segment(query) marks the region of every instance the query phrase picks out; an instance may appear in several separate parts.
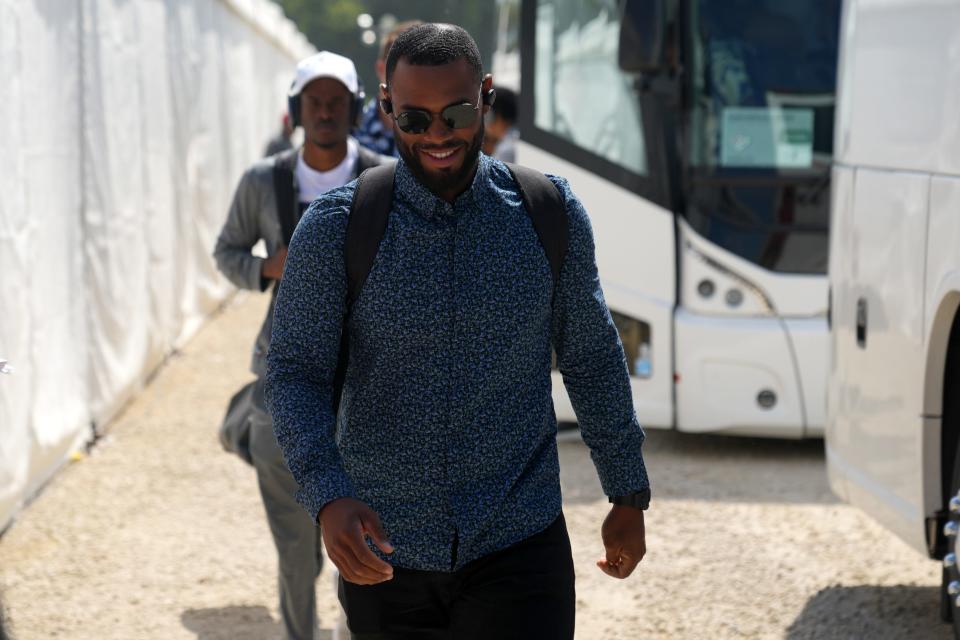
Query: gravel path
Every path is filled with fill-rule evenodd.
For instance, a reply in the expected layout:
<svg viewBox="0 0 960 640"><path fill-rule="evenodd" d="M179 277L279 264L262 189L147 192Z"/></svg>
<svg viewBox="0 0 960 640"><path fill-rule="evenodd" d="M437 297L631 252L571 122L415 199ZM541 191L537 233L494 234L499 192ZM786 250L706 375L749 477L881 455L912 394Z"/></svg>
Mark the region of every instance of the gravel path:
<svg viewBox="0 0 960 640"><path fill-rule="evenodd" d="M275 557L251 468L220 450L215 431L228 397L245 379L249 348L265 309L267 297L242 294L165 367L113 425L91 455L67 467L0 539L0 587L15 639L255 639L280 637L275 598ZM565 507L578 573L578 639L697 638L950 638L949 628L937 621L939 568L851 508L836 501L826 484L822 444L695 436L651 430L645 450L656 498L647 519L649 554L633 577L620 583L605 576L592 564L601 552L598 529L607 508L586 449L579 440L563 439L560 448ZM332 588L320 586L319 609L324 640L330 639L337 604ZM329 568L320 579L329 585Z"/></svg>

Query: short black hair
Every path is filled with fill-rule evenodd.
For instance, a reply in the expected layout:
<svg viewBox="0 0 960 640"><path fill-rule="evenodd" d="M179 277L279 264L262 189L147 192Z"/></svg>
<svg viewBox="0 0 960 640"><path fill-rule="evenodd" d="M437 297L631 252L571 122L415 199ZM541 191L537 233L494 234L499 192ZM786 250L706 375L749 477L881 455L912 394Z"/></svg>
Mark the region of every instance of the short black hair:
<svg viewBox="0 0 960 640"><path fill-rule="evenodd" d="M383 37L379 54L379 59L385 61L393 44L401 33L417 25L423 24L423 20L408 20L397 24L394 28Z"/></svg>
<svg viewBox="0 0 960 640"><path fill-rule="evenodd" d="M494 86L496 93L496 97L491 109L494 115L498 116L511 123L516 123L518 113L517 94L513 91L505 87Z"/></svg>
<svg viewBox="0 0 960 640"><path fill-rule="evenodd" d="M388 87L394 71L399 61L404 58L410 65L435 66L443 65L465 58L475 75L475 81L480 84L483 74L481 57L476 43L467 31L456 25L440 23L425 23L410 28L400 34L393 43L386 58L386 82Z"/></svg>

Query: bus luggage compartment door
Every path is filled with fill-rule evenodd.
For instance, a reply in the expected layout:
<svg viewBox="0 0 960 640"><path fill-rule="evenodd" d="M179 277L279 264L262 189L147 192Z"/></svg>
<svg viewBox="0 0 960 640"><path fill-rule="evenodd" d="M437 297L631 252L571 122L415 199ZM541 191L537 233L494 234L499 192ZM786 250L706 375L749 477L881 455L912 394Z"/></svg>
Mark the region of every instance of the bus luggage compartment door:
<svg viewBox="0 0 960 640"><path fill-rule="evenodd" d="M698 315L681 308L675 314L677 423L679 430L691 432L717 432L740 435L797 438L822 435L824 408L824 383L827 360L827 330L825 317L785 320L778 317L735 318Z"/></svg>

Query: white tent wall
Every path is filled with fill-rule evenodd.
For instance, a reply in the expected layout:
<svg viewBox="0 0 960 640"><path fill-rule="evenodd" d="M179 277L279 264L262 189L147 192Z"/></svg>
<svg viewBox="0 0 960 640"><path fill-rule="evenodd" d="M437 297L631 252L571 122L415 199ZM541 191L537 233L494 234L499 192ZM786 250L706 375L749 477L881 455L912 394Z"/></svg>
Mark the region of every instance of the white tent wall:
<svg viewBox="0 0 960 640"><path fill-rule="evenodd" d="M0 178L0 353L15 369L12 375L0 375L0 530L71 454L105 426L171 351L192 335L233 289L216 271L211 252L241 172L260 155L268 137L277 131L295 61L313 50L275 5L265 0L0 0Z"/></svg>
<svg viewBox="0 0 960 640"><path fill-rule="evenodd" d="M52 0L32 3L0 0L0 71L4 80L0 94L0 331L0 356L9 360L16 371L10 376L0 375L0 528L27 495L36 490L70 452L89 436L87 376L83 275L80 166L79 6Z"/></svg>

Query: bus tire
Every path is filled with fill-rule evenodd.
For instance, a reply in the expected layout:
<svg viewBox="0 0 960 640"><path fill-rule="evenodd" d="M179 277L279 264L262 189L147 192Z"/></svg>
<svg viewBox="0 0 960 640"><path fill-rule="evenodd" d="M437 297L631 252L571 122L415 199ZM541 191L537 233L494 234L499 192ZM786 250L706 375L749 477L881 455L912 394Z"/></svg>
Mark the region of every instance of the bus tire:
<svg viewBox="0 0 960 640"><path fill-rule="evenodd" d="M960 313L953 320L947 351L944 373L942 411L941 459L946 466L947 461L952 461L952 467L943 469L943 489L946 493L943 508L947 516L946 526L960 526L960 510L951 509L952 499L960 496L960 414ZM951 553L955 559L960 558L959 535L947 536L944 531L938 531L941 538L937 545L943 544L945 548L941 586L941 603L940 612L942 620L953 625L955 639L960 640L960 595L957 591L960 584L960 561L948 559ZM952 583L955 594L949 593ZM949 485L944 481L949 477ZM950 459L951 447L953 455Z"/></svg>
<svg viewBox="0 0 960 640"><path fill-rule="evenodd" d="M960 558L960 535L946 536L946 547L947 559L953 554L954 561L945 560L942 576L941 593L941 617L945 622L952 623L955 639L960 640L960 583L960 567L956 558ZM958 444L954 459L950 489L949 500L960 496L960 444ZM960 531L960 509L954 510L948 506L946 526L956 526ZM948 420L948 415L945 411L944 420Z"/></svg>

